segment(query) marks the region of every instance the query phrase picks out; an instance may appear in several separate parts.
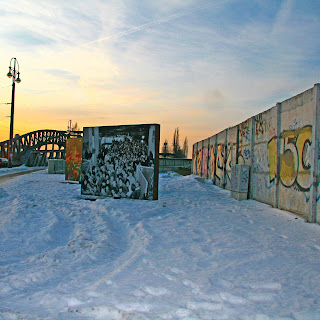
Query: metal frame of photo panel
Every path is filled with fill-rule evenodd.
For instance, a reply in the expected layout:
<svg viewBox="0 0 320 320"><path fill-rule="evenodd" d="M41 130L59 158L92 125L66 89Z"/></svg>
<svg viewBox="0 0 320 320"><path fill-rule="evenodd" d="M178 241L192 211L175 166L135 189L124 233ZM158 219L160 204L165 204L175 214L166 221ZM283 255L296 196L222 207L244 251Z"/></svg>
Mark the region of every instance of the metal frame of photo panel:
<svg viewBox="0 0 320 320"><path fill-rule="evenodd" d="M88 127L83 127L82 170L81 194L85 196L96 197L130 198L135 199L158 200L159 152L160 130L160 124L140 124L138 125L126 125L110 126Z"/></svg>

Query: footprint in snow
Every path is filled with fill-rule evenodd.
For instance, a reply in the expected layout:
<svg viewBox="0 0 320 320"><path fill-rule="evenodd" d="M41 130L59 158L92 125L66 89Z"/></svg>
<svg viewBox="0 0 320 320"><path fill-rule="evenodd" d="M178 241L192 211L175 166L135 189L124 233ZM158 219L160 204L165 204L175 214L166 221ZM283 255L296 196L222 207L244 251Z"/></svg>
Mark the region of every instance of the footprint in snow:
<svg viewBox="0 0 320 320"><path fill-rule="evenodd" d="M212 250L213 250L212 246L208 245L204 244L206 245L202 245L201 247L201 251L205 253L210 255L212 254Z"/></svg>
<svg viewBox="0 0 320 320"><path fill-rule="evenodd" d="M225 292L221 292L220 295L220 296L222 300L231 303L229 304L243 305L247 303L247 300L245 298L238 296Z"/></svg>
<svg viewBox="0 0 320 320"><path fill-rule="evenodd" d="M133 294L135 297L145 297L147 294L143 291L140 289L136 289Z"/></svg>
<svg viewBox="0 0 320 320"><path fill-rule="evenodd" d="M207 233L203 230L199 229L194 229L193 232L198 235L203 235Z"/></svg>
<svg viewBox="0 0 320 320"><path fill-rule="evenodd" d="M175 277L165 273L161 273L159 274L167 279L167 280L171 281L175 281L177 279Z"/></svg>
<svg viewBox="0 0 320 320"><path fill-rule="evenodd" d="M246 286L256 291L251 292L247 293L247 299L248 299L255 302L266 302L273 301L275 297L275 291L280 291L282 288L281 284L276 282L258 282L254 283L250 283Z"/></svg>
<svg viewBox="0 0 320 320"><path fill-rule="evenodd" d="M316 251L320 251L320 246L315 244L314 245L310 245L309 248L311 248L311 249Z"/></svg>
<svg viewBox="0 0 320 320"><path fill-rule="evenodd" d="M198 237L194 238L191 240L197 243L203 243L207 241L205 238L201 237Z"/></svg>
<svg viewBox="0 0 320 320"><path fill-rule="evenodd" d="M186 305L187 309L192 310L202 310L215 311L222 310L223 306L224 305L219 303L201 302L188 302Z"/></svg>
<svg viewBox="0 0 320 320"><path fill-rule="evenodd" d="M192 319L196 320L199 318L189 318L189 317L192 313L192 311L188 309L184 308L179 308L177 309L172 311L168 313L161 315L161 319Z"/></svg>
<svg viewBox="0 0 320 320"><path fill-rule="evenodd" d="M197 295L200 294L200 289L198 285L191 281L187 279L184 279L182 282L185 286L191 288L193 293Z"/></svg>
<svg viewBox="0 0 320 320"><path fill-rule="evenodd" d="M184 274L184 271L181 270L177 268L173 267L174 268L169 268L169 271L175 274Z"/></svg>
<svg viewBox="0 0 320 320"><path fill-rule="evenodd" d="M269 302L274 300L274 295L273 293L269 293L265 292L266 293L250 293L247 295L247 299L248 299L255 302Z"/></svg>
<svg viewBox="0 0 320 320"><path fill-rule="evenodd" d="M147 295L156 296L161 296L170 294L170 291L165 288L161 287L156 287L146 286L148 287L143 287L134 291L134 295L137 297L143 297Z"/></svg>
<svg viewBox="0 0 320 320"><path fill-rule="evenodd" d="M140 313L149 312L151 307L150 306L150 305L138 303L125 303L121 304L115 305L116 309L120 310L120 314L122 312L136 312Z"/></svg>
<svg viewBox="0 0 320 320"><path fill-rule="evenodd" d="M256 289L273 290L281 290L282 288L281 284L276 282L252 282L254 283L249 283L244 286L251 288L252 289Z"/></svg>
<svg viewBox="0 0 320 320"><path fill-rule="evenodd" d="M210 278L208 279L212 286L216 288L230 289L233 288L233 283L231 281L225 280L221 278Z"/></svg>

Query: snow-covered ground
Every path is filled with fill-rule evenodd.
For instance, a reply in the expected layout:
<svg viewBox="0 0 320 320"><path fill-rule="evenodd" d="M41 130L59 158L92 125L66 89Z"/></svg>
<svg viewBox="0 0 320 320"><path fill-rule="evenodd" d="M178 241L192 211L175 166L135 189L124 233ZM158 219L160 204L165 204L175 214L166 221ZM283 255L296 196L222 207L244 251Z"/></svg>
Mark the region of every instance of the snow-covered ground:
<svg viewBox="0 0 320 320"><path fill-rule="evenodd" d="M64 183L64 175L49 175L45 170L0 182L0 319L28 320L43 319L51 320L84 319L179 319L290 320L320 320L320 225L306 223L303 219L254 201L237 201L229 197L229 192L218 188L209 183L199 183L194 176L180 176L168 173L160 175L159 201L151 201L100 199L92 201L82 199L80 195L80 184Z"/></svg>
<svg viewBox="0 0 320 320"><path fill-rule="evenodd" d="M0 168L0 177L5 176L11 175L16 173L20 173L25 172L32 171L42 168L40 167L30 167L23 165L22 166L9 168ZM44 168L43 166L42 169Z"/></svg>

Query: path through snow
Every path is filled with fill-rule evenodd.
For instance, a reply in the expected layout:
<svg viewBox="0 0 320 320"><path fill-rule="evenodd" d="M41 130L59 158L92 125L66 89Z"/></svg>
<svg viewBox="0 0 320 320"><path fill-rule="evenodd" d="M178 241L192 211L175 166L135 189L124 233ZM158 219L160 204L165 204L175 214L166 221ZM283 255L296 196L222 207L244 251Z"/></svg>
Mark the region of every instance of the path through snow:
<svg viewBox="0 0 320 320"><path fill-rule="evenodd" d="M187 319L299 320L320 319L320 225L305 223L303 219L254 201L237 201L229 197L229 192L218 188L209 183L199 183L194 175L185 177L167 173L160 175L160 192L158 201L149 201L100 199L92 201L80 199L80 185L64 183L64 175L49 175L44 171L18 177L0 184L0 233L0 319L16 320L53 319Z"/></svg>

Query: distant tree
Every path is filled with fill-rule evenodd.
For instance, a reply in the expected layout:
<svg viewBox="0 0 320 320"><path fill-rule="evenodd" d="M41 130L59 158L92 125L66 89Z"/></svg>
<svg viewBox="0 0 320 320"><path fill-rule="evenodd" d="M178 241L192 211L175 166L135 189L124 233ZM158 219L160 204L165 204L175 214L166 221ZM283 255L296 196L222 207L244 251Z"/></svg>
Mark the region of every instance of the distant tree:
<svg viewBox="0 0 320 320"><path fill-rule="evenodd" d="M167 139L166 139L163 145L162 149L162 153L165 157L166 156L170 153L170 149L169 144Z"/></svg>
<svg viewBox="0 0 320 320"><path fill-rule="evenodd" d="M74 125L72 125L71 130L72 131L80 131L80 127L78 125L76 121Z"/></svg>
<svg viewBox="0 0 320 320"><path fill-rule="evenodd" d="M188 156L188 140L186 136L183 144L183 153L185 158L189 157Z"/></svg>
<svg viewBox="0 0 320 320"><path fill-rule="evenodd" d="M174 132L173 141L172 146L173 156L177 158L183 158L184 156L183 150L181 148L179 140L179 128L177 127Z"/></svg>
<svg viewBox="0 0 320 320"><path fill-rule="evenodd" d="M172 145L173 154L177 154L181 148L180 146L179 139L179 128L177 127L174 132L173 140Z"/></svg>

